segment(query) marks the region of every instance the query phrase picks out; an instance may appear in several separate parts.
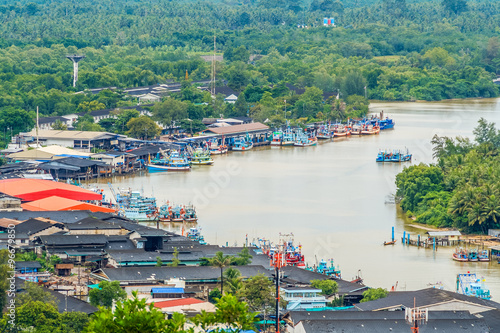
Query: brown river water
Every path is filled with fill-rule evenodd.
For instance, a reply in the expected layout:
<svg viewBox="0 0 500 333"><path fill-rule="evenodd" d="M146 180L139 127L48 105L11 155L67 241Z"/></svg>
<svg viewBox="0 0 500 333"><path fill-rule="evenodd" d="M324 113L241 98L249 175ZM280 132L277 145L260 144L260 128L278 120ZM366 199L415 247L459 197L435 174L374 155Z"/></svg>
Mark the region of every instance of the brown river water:
<svg viewBox="0 0 500 333"><path fill-rule="evenodd" d="M440 247L436 250L403 246L400 241L403 231L410 232L412 240L426 232L407 226L411 223L390 199L396 190L395 177L407 164L376 163L375 159L379 149L409 149L413 156L413 163L432 163L432 147L430 142L434 134L450 136L472 136L472 131L481 116L500 125L500 99L482 99L408 103L371 103L370 112L383 111L396 122L395 128L373 136L356 136L324 142L315 147L258 148L245 152L231 152L226 156L214 156L215 163L212 167L199 166L186 173L164 172L113 178L113 187L142 189L145 195L155 195L159 205L166 201L185 204L193 203L196 207L202 232L209 243L224 245L243 245L247 234L249 242L261 236L278 242L279 233L294 233L295 242L301 244L308 264L313 265L317 260L333 258L340 267L343 278L349 280L360 270L367 286L389 288L398 282L397 290L415 290L440 282L448 290L455 290L457 274L469 271L485 278L495 300L500 300L500 266L496 261L488 263L459 263L450 259L454 248ZM392 225L398 239L396 246L382 246L383 241L390 240ZM107 186L99 184L109 194Z"/></svg>

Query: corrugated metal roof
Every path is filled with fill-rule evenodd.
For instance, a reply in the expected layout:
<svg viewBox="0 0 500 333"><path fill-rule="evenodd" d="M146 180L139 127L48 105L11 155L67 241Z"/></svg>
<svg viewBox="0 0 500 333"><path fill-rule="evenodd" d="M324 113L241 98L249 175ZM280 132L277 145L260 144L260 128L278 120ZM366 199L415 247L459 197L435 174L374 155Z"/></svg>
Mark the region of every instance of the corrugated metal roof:
<svg viewBox="0 0 500 333"><path fill-rule="evenodd" d="M170 288L152 288L152 291L151 291L153 294L158 293L184 293L184 288L178 288L172 287Z"/></svg>
<svg viewBox="0 0 500 333"><path fill-rule="evenodd" d="M154 305L157 308L164 308L180 306L204 303L204 301L193 298L185 298L181 299L171 300L159 302L155 302Z"/></svg>
<svg viewBox="0 0 500 333"><path fill-rule="evenodd" d="M442 236L440 237L451 236L461 236L462 234L457 230L451 230L449 231L428 231L427 234L432 237L437 237Z"/></svg>
<svg viewBox="0 0 500 333"><path fill-rule="evenodd" d="M226 127L214 128L210 128L204 131L205 132L211 132L215 134L222 135L235 134L240 133L269 130L268 126L263 124L259 122L255 122L257 123L253 123L237 125Z"/></svg>

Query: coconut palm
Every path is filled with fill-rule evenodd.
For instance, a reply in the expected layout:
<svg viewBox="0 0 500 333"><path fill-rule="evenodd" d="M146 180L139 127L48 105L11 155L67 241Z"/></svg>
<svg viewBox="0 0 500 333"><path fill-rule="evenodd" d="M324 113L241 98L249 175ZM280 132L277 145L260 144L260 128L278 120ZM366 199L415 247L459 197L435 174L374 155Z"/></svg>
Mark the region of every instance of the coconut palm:
<svg viewBox="0 0 500 333"><path fill-rule="evenodd" d="M214 257L210 259L210 265L215 266L220 268L221 274L221 294L223 294L223 268L229 266L233 260L232 256L225 255L220 251L216 253Z"/></svg>

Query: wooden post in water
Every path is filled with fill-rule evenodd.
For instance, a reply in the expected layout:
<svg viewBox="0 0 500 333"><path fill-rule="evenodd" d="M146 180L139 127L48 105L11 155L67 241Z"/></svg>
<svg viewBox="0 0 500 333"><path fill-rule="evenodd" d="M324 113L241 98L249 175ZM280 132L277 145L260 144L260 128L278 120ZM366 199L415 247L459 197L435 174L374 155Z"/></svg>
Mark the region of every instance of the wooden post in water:
<svg viewBox="0 0 500 333"><path fill-rule="evenodd" d="M433 241L433 251L436 251L436 239L434 236Z"/></svg>
<svg viewBox="0 0 500 333"><path fill-rule="evenodd" d="M394 242L394 225L392 228L392 242Z"/></svg>
<svg viewBox="0 0 500 333"><path fill-rule="evenodd" d="M417 247L421 246L420 245L420 233L418 236L418 240Z"/></svg>
<svg viewBox="0 0 500 333"><path fill-rule="evenodd" d="M402 241L403 246L405 244L406 232L407 231L404 231Z"/></svg>

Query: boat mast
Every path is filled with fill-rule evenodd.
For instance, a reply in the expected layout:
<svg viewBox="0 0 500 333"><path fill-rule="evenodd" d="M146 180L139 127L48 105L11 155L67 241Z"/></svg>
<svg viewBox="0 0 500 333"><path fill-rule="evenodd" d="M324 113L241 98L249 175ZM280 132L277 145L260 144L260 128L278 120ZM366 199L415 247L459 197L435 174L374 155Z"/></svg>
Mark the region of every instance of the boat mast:
<svg viewBox="0 0 500 333"><path fill-rule="evenodd" d="M37 147L35 148L39 148L39 108L37 105L36 120L36 143Z"/></svg>

